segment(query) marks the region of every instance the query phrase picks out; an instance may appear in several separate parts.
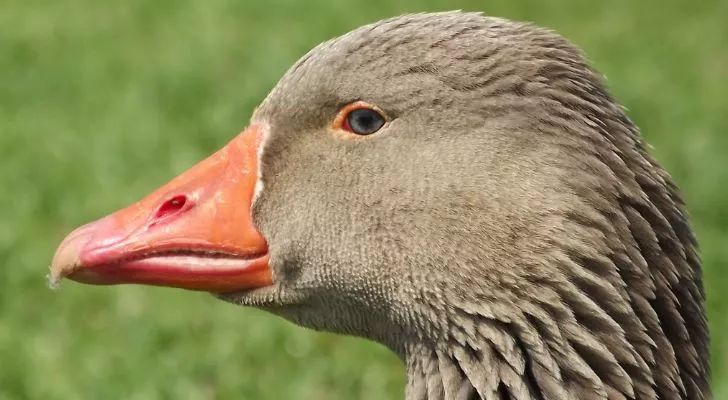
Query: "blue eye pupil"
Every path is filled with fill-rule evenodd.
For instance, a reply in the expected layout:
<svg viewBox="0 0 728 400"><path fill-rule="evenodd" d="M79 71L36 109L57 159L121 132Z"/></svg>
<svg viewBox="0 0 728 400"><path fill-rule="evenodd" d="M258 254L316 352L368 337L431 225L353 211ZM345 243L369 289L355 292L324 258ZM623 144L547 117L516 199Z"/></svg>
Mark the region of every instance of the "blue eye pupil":
<svg viewBox="0 0 728 400"><path fill-rule="evenodd" d="M347 121L353 132L360 135L367 135L372 134L379 130L384 125L385 121L382 115L380 115L377 111L366 108L362 108L351 111L347 117Z"/></svg>

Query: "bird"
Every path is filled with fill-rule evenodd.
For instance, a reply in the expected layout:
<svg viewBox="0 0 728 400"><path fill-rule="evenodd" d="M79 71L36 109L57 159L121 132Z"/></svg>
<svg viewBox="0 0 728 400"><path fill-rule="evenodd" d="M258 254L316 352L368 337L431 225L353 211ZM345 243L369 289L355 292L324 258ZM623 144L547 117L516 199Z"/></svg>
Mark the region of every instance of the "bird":
<svg viewBox="0 0 728 400"><path fill-rule="evenodd" d="M401 15L369 24L316 46L292 66L253 112L249 125L226 146L134 204L74 230L60 244L51 263L50 281L70 280L90 284L144 284L207 292L234 304L262 309L307 328L367 338L385 345L400 357L406 369L406 399L710 399L709 337L698 243L679 189L667 171L654 158L640 132L606 88L605 79L588 62L582 50L557 33L535 25L472 12L450 11Z"/></svg>

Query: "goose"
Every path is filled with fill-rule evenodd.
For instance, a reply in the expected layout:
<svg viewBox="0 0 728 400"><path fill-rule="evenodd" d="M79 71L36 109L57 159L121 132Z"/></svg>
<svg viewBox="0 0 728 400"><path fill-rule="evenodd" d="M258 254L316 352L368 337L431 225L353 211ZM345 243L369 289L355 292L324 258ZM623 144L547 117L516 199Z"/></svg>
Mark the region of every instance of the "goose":
<svg viewBox="0 0 728 400"><path fill-rule="evenodd" d="M695 237L677 185L648 151L638 129L606 90L601 76L589 66L581 51L560 35L534 25L459 11L405 15L376 22L319 45L295 63L254 111L249 125L223 148L135 204L72 231L59 246L52 261L50 279L56 283L65 278L87 284L145 284L208 292L227 302L259 308L308 328L362 337L384 344L401 358L407 370L406 399L709 399L709 344L700 261Z"/></svg>

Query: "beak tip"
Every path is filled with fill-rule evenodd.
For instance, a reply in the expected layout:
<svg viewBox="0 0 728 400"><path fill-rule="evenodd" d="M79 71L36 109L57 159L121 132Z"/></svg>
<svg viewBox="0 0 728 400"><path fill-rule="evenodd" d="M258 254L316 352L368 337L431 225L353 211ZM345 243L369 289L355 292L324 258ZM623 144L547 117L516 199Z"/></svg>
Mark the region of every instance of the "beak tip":
<svg viewBox="0 0 728 400"><path fill-rule="evenodd" d="M88 224L69 234L62 242L57 249L52 260L48 277L48 281L51 288L57 288L62 280L82 268L82 264L80 258L81 251L88 241L93 231Z"/></svg>
<svg viewBox="0 0 728 400"><path fill-rule="evenodd" d="M62 253L60 248L51 264L49 272L47 276L49 286L53 289L57 289L63 279L70 275L81 267L76 256L75 260L70 258L68 253Z"/></svg>
<svg viewBox="0 0 728 400"><path fill-rule="evenodd" d="M60 286L61 281L64 277L54 274L54 273L51 266L51 272L46 275L46 278L48 286L51 290L58 290Z"/></svg>

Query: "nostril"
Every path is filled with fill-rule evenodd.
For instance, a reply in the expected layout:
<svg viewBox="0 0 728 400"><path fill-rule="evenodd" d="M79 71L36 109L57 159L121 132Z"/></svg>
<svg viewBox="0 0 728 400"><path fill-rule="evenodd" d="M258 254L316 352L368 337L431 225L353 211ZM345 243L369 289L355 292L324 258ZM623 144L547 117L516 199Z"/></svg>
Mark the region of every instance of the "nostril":
<svg viewBox="0 0 728 400"><path fill-rule="evenodd" d="M178 195L169 199L160 205L155 215L156 220L162 219L170 216L182 210L187 203L187 197L184 195Z"/></svg>

